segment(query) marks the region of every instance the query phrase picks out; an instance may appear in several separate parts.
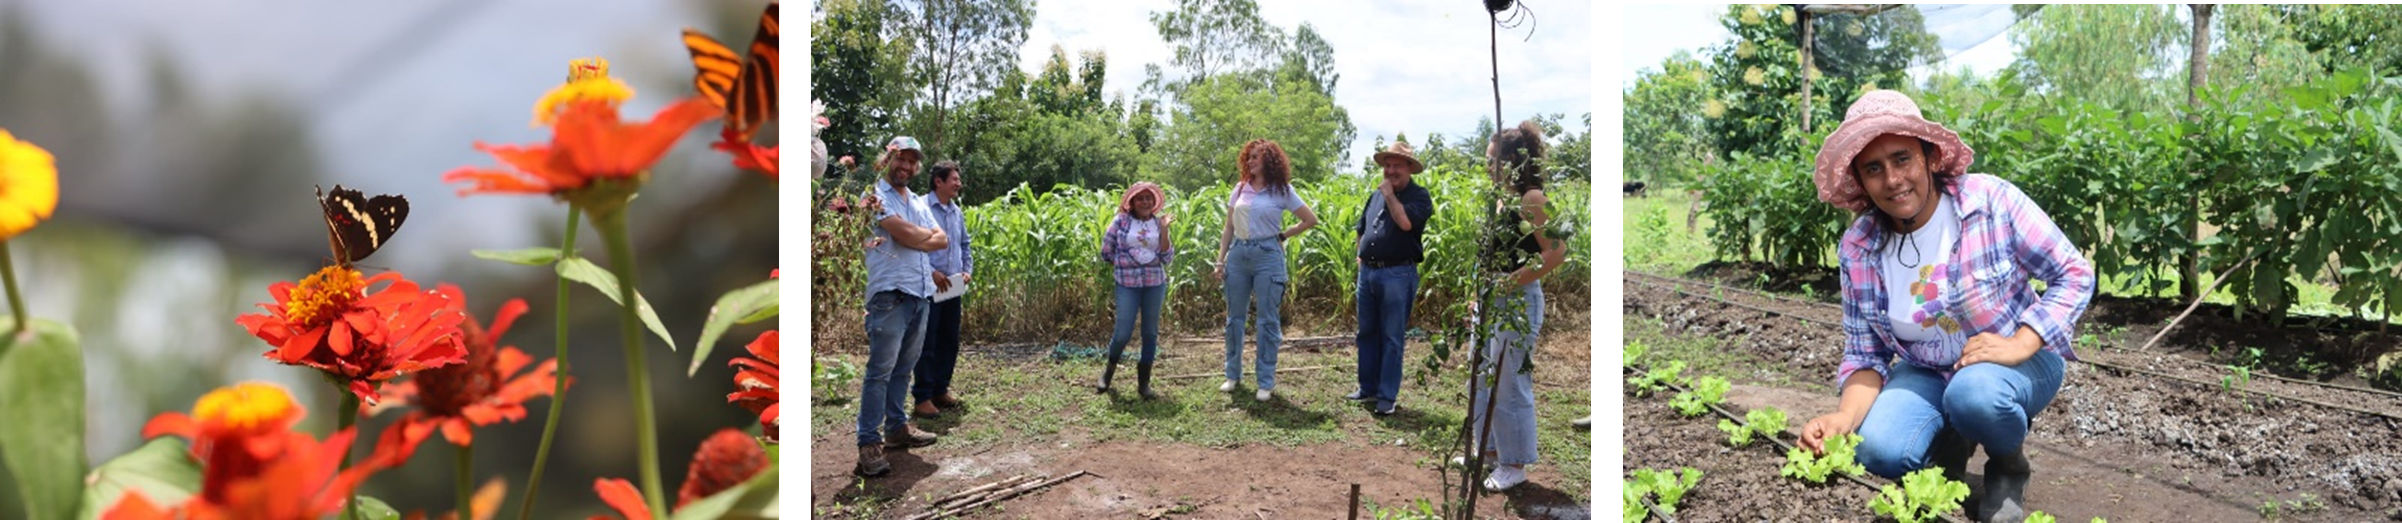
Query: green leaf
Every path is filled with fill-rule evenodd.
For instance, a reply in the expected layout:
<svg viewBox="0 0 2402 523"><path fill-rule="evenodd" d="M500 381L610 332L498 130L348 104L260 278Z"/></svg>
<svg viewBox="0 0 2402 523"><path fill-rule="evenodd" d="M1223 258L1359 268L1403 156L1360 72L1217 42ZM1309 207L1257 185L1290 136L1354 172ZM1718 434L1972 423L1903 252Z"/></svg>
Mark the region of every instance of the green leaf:
<svg viewBox="0 0 2402 523"><path fill-rule="evenodd" d="M683 520L752 519L778 519L779 514L778 467L772 463L750 479L725 491L694 501L673 512L672 519Z"/></svg>
<svg viewBox="0 0 2402 523"><path fill-rule="evenodd" d="M358 515L365 520L400 520L400 514L386 502L370 496L354 496L354 501L358 506Z"/></svg>
<svg viewBox="0 0 2402 523"><path fill-rule="evenodd" d="M504 251L479 249L470 251L473 256L483 259L530 266L538 266L551 265L560 258L560 250L556 248L542 247L530 248Z"/></svg>
<svg viewBox="0 0 2402 523"><path fill-rule="evenodd" d="M15 319L0 319L0 421L0 457L14 478L28 517L35 519L67 519L75 514L83 487L82 477L88 466L85 450L85 382L78 336L70 326L47 320L33 320L32 329L20 335L8 335L16 330Z"/></svg>
<svg viewBox="0 0 2402 523"><path fill-rule="evenodd" d="M709 316L700 335L691 365L688 370L688 376L695 374L708 359L718 338L731 326L738 323L749 323L773 317L778 309L779 291L778 281L770 280L724 294L711 308Z"/></svg>
<svg viewBox="0 0 2402 523"><path fill-rule="evenodd" d="M618 282L616 276L580 256L562 259L556 266L558 274L569 279L586 284L600 291L614 302L622 306L624 302L619 295ZM672 352L677 348L674 341L645 298L637 291L635 296L640 318L650 330L669 346Z"/></svg>
<svg viewBox="0 0 2402 523"><path fill-rule="evenodd" d="M82 505L76 515L76 519L88 520L97 518L122 500L127 493L138 492L155 505L170 506L182 503L199 490L202 482L202 473L200 465L189 458L187 441L177 438L158 438L150 441L132 451L104 463L90 474L90 483L83 493Z"/></svg>

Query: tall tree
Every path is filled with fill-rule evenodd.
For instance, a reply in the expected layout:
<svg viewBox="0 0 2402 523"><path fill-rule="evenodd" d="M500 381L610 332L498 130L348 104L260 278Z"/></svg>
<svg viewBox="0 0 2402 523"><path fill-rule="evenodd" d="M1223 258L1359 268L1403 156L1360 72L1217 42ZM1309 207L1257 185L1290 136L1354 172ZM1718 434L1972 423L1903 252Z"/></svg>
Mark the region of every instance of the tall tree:
<svg viewBox="0 0 2402 523"><path fill-rule="evenodd" d="M1334 69L1333 49L1310 24L1305 22L1296 30L1292 45L1283 57L1283 63L1297 68L1318 85L1321 92L1331 94L1333 93L1340 76Z"/></svg>
<svg viewBox="0 0 2402 523"><path fill-rule="evenodd" d="M910 78L918 83L917 102L924 117L923 138L931 156L945 157L945 124L954 105L990 90L1003 75L1015 70L1016 53L1026 40L1026 30L1035 15L1031 0L914 0L915 23L909 25L906 35L920 51L910 63Z"/></svg>
<svg viewBox="0 0 2402 523"><path fill-rule="evenodd" d="M2011 29L2010 41L2021 49L2017 59L2011 66L2030 88L2123 109L2164 106L2183 92L2185 73L2181 52L2187 50L2191 26L2179 20L2177 13L2183 7L2152 5L2053 5L2040 10Z"/></svg>
<svg viewBox="0 0 2402 523"><path fill-rule="evenodd" d="M1709 143L1703 110L1714 98L1706 66L1686 52L1680 50L1655 66L1637 71L1635 85L1622 93L1624 151L1622 169L1624 178L1658 184L1676 185L1692 181L1702 163L1716 154Z"/></svg>
<svg viewBox="0 0 2402 523"><path fill-rule="evenodd" d="M1799 130L1802 111L1810 110L1812 125L1822 132L1839 122L1843 109L1864 90L1904 84L1906 65L1920 62L1938 49L1914 9L1903 8L1876 15L1814 15L1811 20L1819 66L1805 72L1800 63L1800 29L1796 10L1787 6L1737 4L1719 18L1734 38L1709 50L1710 87L1716 98L1702 107L1711 141L1720 154L1788 155L1802 146L1787 133ZM1802 105L1800 87L1806 80L1813 87L1807 108Z"/></svg>
<svg viewBox="0 0 2402 523"><path fill-rule="evenodd" d="M900 122L914 90L905 76L912 51L910 42L899 37L909 15L886 0L822 0L811 26L811 98L825 102L829 124L820 136L828 145L828 156L858 156L864 161L879 150L883 139L901 129Z"/></svg>
<svg viewBox="0 0 2402 523"><path fill-rule="evenodd" d="M1183 69L1186 75L1174 83L1183 83L1210 77L1221 72L1263 69L1275 64L1286 42L1282 32L1260 16L1255 0L1179 0L1177 10L1151 13L1150 18L1161 37L1174 50L1170 64Z"/></svg>
<svg viewBox="0 0 2402 523"><path fill-rule="evenodd" d="M2402 71L2402 5L2349 5L2307 5L2275 7L2279 18L2292 26L2294 36L2311 52L2319 56L2318 62L2324 71L2329 73L2355 66L2374 66L2380 73L2393 74Z"/></svg>

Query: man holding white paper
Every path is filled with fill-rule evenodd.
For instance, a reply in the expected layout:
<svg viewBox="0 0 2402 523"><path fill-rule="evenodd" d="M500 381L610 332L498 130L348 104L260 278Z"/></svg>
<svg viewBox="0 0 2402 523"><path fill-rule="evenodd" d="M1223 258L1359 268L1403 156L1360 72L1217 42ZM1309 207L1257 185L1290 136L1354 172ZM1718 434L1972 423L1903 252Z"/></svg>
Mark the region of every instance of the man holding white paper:
<svg viewBox="0 0 2402 523"><path fill-rule="evenodd" d="M931 308L922 354L915 368L912 395L918 400L912 415L923 417L936 416L945 410L959 408L963 403L950 393L949 388L958 357L965 286L974 268L970 234L964 227L964 213L957 203L963 182L961 168L954 160L935 163L929 172L933 190L922 197L938 225L951 242L946 248L928 253L937 292Z"/></svg>

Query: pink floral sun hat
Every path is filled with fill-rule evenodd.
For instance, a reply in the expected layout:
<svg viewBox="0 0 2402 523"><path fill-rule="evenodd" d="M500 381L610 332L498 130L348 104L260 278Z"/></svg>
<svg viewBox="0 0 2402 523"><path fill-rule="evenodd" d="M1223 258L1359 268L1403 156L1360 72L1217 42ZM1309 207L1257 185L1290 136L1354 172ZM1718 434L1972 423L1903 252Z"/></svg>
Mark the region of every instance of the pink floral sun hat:
<svg viewBox="0 0 2402 523"><path fill-rule="evenodd" d="M1907 95L1891 90L1876 90L1863 95L1849 108L1845 118L1836 131L1827 138L1815 159L1813 175L1819 200L1856 213L1865 212L1871 205L1861 186L1851 173L1851 163L1855 156L1876 138L1889 134L1901 135L1927 140L1943 152L1943 163L1937 171L1964 174L1974 159L1974 151L1963 142L1957 134L1941 125L1924 119L1918 107Z"/></svg>
<svg viewBox="0 0 2402 523"><path fill-rule="evenodd" d="M1166 207L1167 199L1161 187L1154 183L1145 181L1133 184L1122 194L1119 211L1131 214L1133 198L1137 195L1149 192L1154 198L1155 202L1151 211L1155 213Z"/></svg>

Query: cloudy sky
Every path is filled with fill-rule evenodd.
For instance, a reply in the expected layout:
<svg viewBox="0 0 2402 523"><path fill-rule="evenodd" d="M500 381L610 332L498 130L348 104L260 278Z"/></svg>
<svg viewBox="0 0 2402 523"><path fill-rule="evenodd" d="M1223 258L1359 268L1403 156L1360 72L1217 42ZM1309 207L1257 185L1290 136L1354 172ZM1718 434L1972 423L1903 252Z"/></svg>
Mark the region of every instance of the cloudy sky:
<svg viewBox="0 0 2402 523"><path fill-rule="evenodd" d="M1472 130L1481 116L1489 119L1492 112L1491 57L1487 17L1477 3L1454 0L1369 1L1365 0L1261 1L1261 16L1289 34L1306 21L1333 46L1339 81L1334 101L1347 109L1359 132L1347 160L1356 161L1369 154L1375 137L1405 133L1417 139L1431 131L1457 136ZM1581 1L1535 0L1529 3L1536 22L1500 34L1504 120L1514 121L1540 113L1562 113L1572 122L1593 110L1591 6ZM1142 80L1142 64L1167 64L1171 53L1148 18L1149 13L1173 10L1175 3L1169 0L1038 0L1037 18L1020 53L1021 69L1038 70L1056 44L1072 54L1093 48L1106 51L1111 62L1106 88L1109 93L1135 93Z"/></svg>

